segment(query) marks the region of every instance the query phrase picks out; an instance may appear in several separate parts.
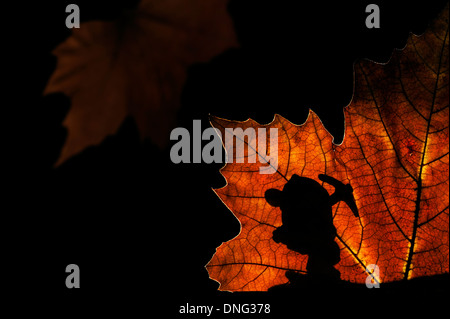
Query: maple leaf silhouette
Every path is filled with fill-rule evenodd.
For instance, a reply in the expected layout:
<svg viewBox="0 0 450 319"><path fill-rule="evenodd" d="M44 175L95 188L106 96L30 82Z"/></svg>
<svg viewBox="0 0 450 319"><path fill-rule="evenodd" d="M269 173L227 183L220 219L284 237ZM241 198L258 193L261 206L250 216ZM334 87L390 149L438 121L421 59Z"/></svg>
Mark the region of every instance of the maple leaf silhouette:
<svg viewBox="0 0 450 319"><path fill-rule="evenodd" d="M352 186L359 214L357 219L348 206L340 203L333 206L333 222L336 228L341 260L336 267L345 281L364 283L367 276L366 265L375 264L380 267L379 281L387 282L449 272L449 147L448 18L448 4L443 13L422 36L411 35L405 48L394 52L389 62L384 65L365 60L355 63L355 84L353 100L345 109L346 129L343 144L336 145L316 114L311 111L306 122L298 127L277 114L269 125L261 125L252 120L237 122L211 117L211 124L220 130L224 137L226 130L254 128L277 128L278 140L278 166L275 174L259 174L259 167L268 165L261 154L257 154L263 163L229 163L220 170L227 181L226 187L214 191L241 222L241 231L236 237L218 247L215 254L206 266L211 278L220 282L220 290L237 291L263 291L275 285L287 283L286 271L306 272L307 255L288 249L286 245L274 242L273 231L282 225L280 208L269 206L264 193L271 188L281 190L294 174L319 181L318 174L326 174ZM258 149L249 148L236 156L251 157ZM333 187L325 183L320 183L331 195ZM245 140L246 145L252 145L251 140Z"/></svg>
<svg viewBox="0 0 450 319"><path fill-rule="evenodd" d="M180 95L185 81L187 68L194 63L205 62L226 49L237 44L231 21L226 10L228 0L196 0L192 1L180 0L158 1L142 0L136 10L126 12L123 17L115 21L94 21L82 23L80 29L74 29L72 35L52 52L58 57L58 64L45 89L44 94L62 92L71 98L72 106L63 124L68 128L68 137L63 148L57 165L88 146L99 144L107 136L115 133L125 118L130 115L136 120L142 138L148 138L160 147L167 146L169 132L174 127L176 112L180 104Z"/></svg>

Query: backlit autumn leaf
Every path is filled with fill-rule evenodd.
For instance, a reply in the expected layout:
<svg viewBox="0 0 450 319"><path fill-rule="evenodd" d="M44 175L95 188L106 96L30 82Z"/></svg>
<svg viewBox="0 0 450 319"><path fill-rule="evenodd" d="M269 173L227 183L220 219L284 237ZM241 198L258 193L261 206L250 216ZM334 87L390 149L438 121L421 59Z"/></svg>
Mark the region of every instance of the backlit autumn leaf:
<svg viewBox="0 0 450 319"><path fill-rule="evenodd" d="M50 79L44 93L63 92L71 98L71 108L63 124L68 128L68 137L58 161L60 163L89 146L99 144L107 135L114 134L127 116L133 116L143 138L149 138L160 147L166 145L170 131L174 126L176 112L180 104L180 96L186 77L187 68L194 63L205 62L228 48L237 45L231 20L227 12L227 0L143 0L135 11L125 13L123 17L115 21L94 21L82 23L80 29L74 29L72 35L52 52L57 56L58 62L56 70Z"/></svg>
<svg viewBox="0 0 450 319"><path fill-rule="evenodd" d="M278 128L278 168L275 174L260 174L258 169L268 163L228 163L221 171L227 182L226 187L214 191L241 222L241 230L238 236L220 246L206 267L211 278L220 283L220 290L235 291L263 291L273 286L287 282L285 275L286 270L305 272L307 257L276 243L271 233L282 224L280 209L270 206L263 195L270 188L281 189L294 174L314 179L322 184L330 194L335 190L318 179L318 174L326 174L352 186L360 217L356 218L348 207L341 202L333 206L334 225L337 229L337 241L341 249L341 260L336 267L341 273L341 280L364 283L367 276L364 269L371 263L380 267L379 281L386 282L449 272L449 156L448 7L423 36L411 35L405 48L395 52L389 62L384 65L368 61L355 63L355 87L352 102L345 108L346 128L344 142L340 145L335 145L316 114L311 111L306 122L298 127L277 114L269 125L261 125L252 120L237 122L211 117L211 123L225 135L225 131L237 128ZM238 156L250 156L253 149Z"/></svg>

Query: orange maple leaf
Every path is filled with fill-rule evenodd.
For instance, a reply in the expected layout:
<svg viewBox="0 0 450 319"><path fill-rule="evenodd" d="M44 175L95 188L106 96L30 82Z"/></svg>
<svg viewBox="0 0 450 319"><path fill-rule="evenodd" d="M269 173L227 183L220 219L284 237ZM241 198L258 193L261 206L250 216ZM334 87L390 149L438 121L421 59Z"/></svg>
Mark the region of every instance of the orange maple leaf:
<svg viewBox="0 0 450 319"><path fill-rule="evenodd" d="M311 111L305 123L297 126L277 114L269 125L261 125L252 120L237 122L211 117L211 123L225 135L225 130L256 128L278 128L278 143L278 168L275 174L260 174L258 169L268 163L228 163L221 171L227 182L226 187L214 191L241 222L240 234L220 246L206 267L211 278L220 283L220 290L235 291L263 291L275 285L286 283L285 271L305 272L308 256L300 254L273 240L273 231L282 225L280 208L268 205L264 194L270 187L281 190L294 173L320 182L317 175L326 174L352 186L360 216L356 218L348 206L342 203L333 206L333 222L337 230L337 241L341 250L341 261L336 266L343 280L364 284L367 275L366 266L373 263L379 266L379 281L386 282L449 272L449 155L448 7L423 36L411 35L405 48L395 52L388 63L384 65L365 60L355 64L355 87L352 102L344 109L346 122L345 138L341 145L335 145L316 114ZM247 149L241 156L249 156L258 149ZM330 185L321 183L331 195L333 189Z"/></svg>
<svg viewBox="0 0 450 319"><path fill-rule="evenodd" d="M194 63L206 62L226 49L237 45L231 19L226 10L228 0L143 0L135 11L124 13L123 17L115 21L94 21L82 23L80 29L74 29L72 35L52 52L58 57L58 64L45 89L44 94L62 92L71 98L72 105L63 125L68 128L68 136L57 164L58 164L89 146L99 144L106 136L114 134L127 116L133 116L143 138L149 138L160 147L166 146L168 136L175 123L176 112L180 104L180 96L186 77L187 68Z"/></svg>

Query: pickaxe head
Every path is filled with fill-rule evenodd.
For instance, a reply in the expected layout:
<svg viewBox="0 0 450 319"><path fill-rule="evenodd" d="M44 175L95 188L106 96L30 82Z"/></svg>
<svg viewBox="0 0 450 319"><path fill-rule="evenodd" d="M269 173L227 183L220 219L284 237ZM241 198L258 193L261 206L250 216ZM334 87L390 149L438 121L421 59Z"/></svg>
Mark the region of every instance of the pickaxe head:
<svg viewBox="0 0 450 319"><path fill-rule="evenodd" d="M344 201L347 205L352 211L355 217L359 217L359 214L353 194L353 187L349 184L345 184L338 180L330 176L323 174L319 174L319 179L324 182L331 185L335 188L335 192L330 196L331 201L331 205L333 205L340 201Z"/></svg>

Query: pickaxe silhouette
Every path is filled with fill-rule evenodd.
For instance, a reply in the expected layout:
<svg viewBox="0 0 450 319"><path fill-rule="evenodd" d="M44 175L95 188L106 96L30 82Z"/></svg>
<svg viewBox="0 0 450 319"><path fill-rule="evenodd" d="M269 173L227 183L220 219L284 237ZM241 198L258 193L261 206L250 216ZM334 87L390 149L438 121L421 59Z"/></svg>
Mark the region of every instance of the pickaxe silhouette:
<svg viewBox="0 0 450 319"><path fill-rule="evenodd" d="M331 185L335 188L335 192L330 196L331 206L335 204L340 201L344 201L352 211L355 217L359 217L358 209L353 195L353 187L349 184L345 184L338 180L330 176L323 174L319 174L319 179L324 182Z"/></svg>

